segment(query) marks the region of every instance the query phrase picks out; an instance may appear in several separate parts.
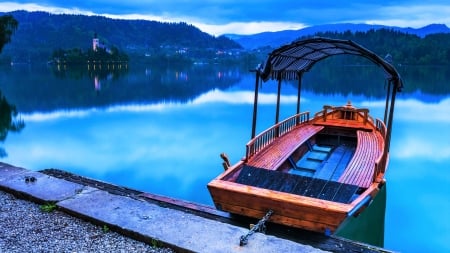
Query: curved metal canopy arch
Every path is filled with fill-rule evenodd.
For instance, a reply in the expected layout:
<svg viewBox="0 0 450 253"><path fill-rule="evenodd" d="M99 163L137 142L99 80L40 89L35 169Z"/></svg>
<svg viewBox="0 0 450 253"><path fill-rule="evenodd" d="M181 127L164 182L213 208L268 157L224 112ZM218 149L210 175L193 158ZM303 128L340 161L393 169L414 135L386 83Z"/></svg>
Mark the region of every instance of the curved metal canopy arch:
<svg viewBox="0 0 450 253"><path fill-rule="evenodd" d="M268 58L263 66L258 70L261 78L265 81L269 79L295 80L300 78L299 74L310 70L314 64L322 60L331 56L345 54L365 57L384 69L388 76L388 79L397 84L396 88L400 91L403 85L399 74L391 64L374 53L350 40L342 40L319 37L296 41L288 45L283 46L270 53Z"/></svg>
<svg viewBox="0 0 450 253"><path fill-rule="evenodd" d="M278 80L277 110L275 122L277 124L279 120L280 90L282 80L299 80L298 94L297 113L300 113L300 100L301 80L304 72L308 71L318 62L333 55L354 55L364 57L368 59L383 69L387 75L388 84L384 120L387 127L387 140L386 144L389 149L391 129L393 118L395 100L396 92L400 92L403 87L403 82L399 74L393 65L369 50L358 44L350 40L343 40L319 37L315 37L308 39L295 41L292 43L281 47L271 52L264 64L256 70L255 97L254 106L252 132L252 139L255 135L258 94L258 84L260 78L265 81L272 79Z"/></svg>

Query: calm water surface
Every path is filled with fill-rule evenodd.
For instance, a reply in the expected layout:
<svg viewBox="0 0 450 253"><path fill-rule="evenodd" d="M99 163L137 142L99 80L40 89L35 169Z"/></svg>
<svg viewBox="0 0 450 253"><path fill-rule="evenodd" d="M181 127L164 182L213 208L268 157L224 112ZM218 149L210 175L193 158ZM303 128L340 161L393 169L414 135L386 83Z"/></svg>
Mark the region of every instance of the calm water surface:
<svg viewBox="0 0 450 253"><path fill-rule="evenodd" d="M244 155L246 143L250 138L254 80L252 75L238 68L227 66L197 66L166 70L148 66L130 66L120 71L109 71L105 66L102 73L79 71L58 71L45 66L1 67L0 74L0 89L10 104L15 104L27 126L19 133L10 133L2 145L7 154L1 161L34 170L56 168L139 190L210 205L212 201L205 185L223 171L219 154L225 151L234 164ZM450 208L450 132L450 77L445 69L429 67L428 71L401 69L407 87L397 98L389 168L386 176L388 183L385 241L385 248L406 252L437 252L450 251L450 217L447 213ZM376 117L382 118L384 106L383 78L378 72L356 70L365 73L369 80L378 79L377 89L359 79L352 83L352 75L333 80L347 90L325 85L313 90L306 82L324 83L319 72L311 72L302 89L302 111L319 111L324 104L343 105L349 99L357 106L368 106ZM275 114L276 92L274 83L263 84L259 99L258 132L274 123ZM297 91L292 84L283 84L282 89L282 104L281 119L295 113Z"/></svg>

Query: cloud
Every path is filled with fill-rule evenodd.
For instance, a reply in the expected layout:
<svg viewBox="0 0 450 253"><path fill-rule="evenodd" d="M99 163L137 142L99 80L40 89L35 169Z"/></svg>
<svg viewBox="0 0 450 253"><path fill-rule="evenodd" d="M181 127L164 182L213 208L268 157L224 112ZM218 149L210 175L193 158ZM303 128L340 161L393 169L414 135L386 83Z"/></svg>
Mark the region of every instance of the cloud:
<svg viewBox="0 0 450 253"><path fill-rule="evenodd" d="M443 145L437 141L441 138L448 138L448 136L438 134L436 137L436 133L426 133L428 134L408 135L404 135L404 137L397 141L394 139L391 151L392 158L409 159L417 159L437 161L444 161L449 160L450 156L450 145Z"/></svg>
<svg viewBox="0 0 450 253"><path fill-rule="evenodd" d="M194 104L200 104L216 102L226 103L233 104L253 104L254 100L254 91L239 91L229 92L221 91L216 89L212 91L205 93L200 96L193 101ZM258 98L258 104L275 104L277 99L276 94L270 93L259 93ZM283 95L280 100L284 103L297 103L297 96L287 95Z"/></svg>
<svg viewBox="0 0 450 253"><path fill-rule="evenodd" d="M162 111L179 107L187 107L195 105L210 103L244 104L253 104L254 100L254 91L221 91L216 89L201 95L189 103L166 102L151 104L138 104L114 105L104 108L93 108L81 110L60 110L49 112L36 112L28 114L21 114L19 117L26 122L39 122L56 120L68 118L83 118L88 117L95 113L110 113L133 112L137 113ZM268 93L260 93L258 97L259 101L259 104L276 104L276 94ZM280 98L283 104L291 104L297 102L297 97L290 95L284 95Z"/></svg>
<svg viewBox="0 0 450 253"><path fill-rule="evenodd" d="M20 0L13 2L1 2L0 11L6 12L15 10L44 11L55 13L67 13L91 15L101 15L116 18L153 20L165 22L185 22L195 25L204 31L214 35L218 35L226 33L251 34L267 31L275 31L291 29L298 29L308 26L321 24L350 22L355 23L380 24L393 26L412 27L421 27L433 23L442 23L450 25L450 5L443 1L429 1L425 4L421 1L398 1L387 3L371 0L363 3L348 1L344 4L338 1L332 2L323 0L313 1L301 4L295 1L280 4L280 2L271 0L247 1L233 0L185 1L181 0L161 1L142 1L132 0L128 1L106 0L78 1L62 1L50 0L32 3Z"/></svg>
<svg viewBox="0 0 450 253"><path fill-rule="evenodd" d="M43 11L56 14L76 14L91 15L95 15L95 13L91 11L86 11L75 7L71 8L63 7L59 7L56 5L45 5L34 3L27 3L7 2L1 2L0 7L0 12L8 12L17 10L36 11Z"/></svg>
<svg viewBox="0 0 450 253"><path fill-rule="evenodd" d="M415 99L400 99L396 100L395 105L394 120L398 120L414 122L434 122L444 124L450 124L450 98L446 98L436 103L426 103L422 101ZM361 105L371 108L385 108L385 101L380 100L378 101L365 102ZM413 113L411 108L415 108Z"/></svg>
<svg viewBox="0 0 450 253"><path fill-rule="evenodd" d="M207 31L212 34L217 35L234 33L241 34L251 34L260 33L268 31L296 30L301 29L307 26L301 23L285 22L247 22L249 23L241 22L232 22L227 24L219 25L215 25L199 23L192 23L196 26L203 31Z"/></svg>
<svg viewBox="0 0 450 253"><path fill-rule="evenodd" d="M80 118L84 117L96 111L96 109L90 109L86 110L61 110L50 112L36 112L29 114L22 114L18 117L26 122L35 122L52 120L62 118L76 118L74 117Z"/></svg>
<svg viewBox="0 0 450 253"><path fill-rule="evenodd" d="M450 157L450 145L445 140L450 139L450 135L448 132L450 125L450 98L446 98L436 103L426 103L415 99L399 100L396 103L393 130L393 139L391 153L393 158L410 159L422 159L436 161L447 161ZM380 101L373 105L380 107L384 107L384 102Z"/></svg>
<svg viewBox="0 0 450 253"><path fill-rule="evenodd" d="M450 6L448 3L436 4L426 4L421 3L413 5L392 6L380 7L379 11L384 14L379 17L374 19L367 19L364 23L371 24L378 24L392 26L409 27L413 27L418 28L428 24L436 23L443 24L450 24Z"/></svg>
<svg viewBox="0 0 450 253"><path fill-rule="evenodd" d="M159 111L178 106L181 106L181 103L160 103L156 104L141 104L119 105L113 105L109 107L105 108L93 108L81 110L58 110L50 112L35 112L28 114L21 114L19 117L26 122L38 122L56 120L67 118L84 118L90 116L95 113L100 113L103 111L109 113L132 112L148 112Z"/></svg>

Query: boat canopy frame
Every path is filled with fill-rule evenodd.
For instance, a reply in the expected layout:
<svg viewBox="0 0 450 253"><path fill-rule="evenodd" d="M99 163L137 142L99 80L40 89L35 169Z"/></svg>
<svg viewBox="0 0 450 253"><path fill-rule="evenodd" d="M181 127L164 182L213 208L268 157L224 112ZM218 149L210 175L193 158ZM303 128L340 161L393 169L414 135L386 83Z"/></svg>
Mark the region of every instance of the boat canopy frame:
<svg viewBox="0 0 450 253"><path fill-rule="evenodd" d="M393 65L371 51L356 43L350 40L343 40L320 37L315 37L302 40L298 40L274 50L269 55L266 61L256 69L255 93L254 102L252 133L251 139L255 138L257 111L258 95L258 88L261 80L265 82L270 79L278 81L277 107L275 121L276 125L279 121L280 93L282 80L298 80L297 114L300 113L301 82L304 73L308 71L318 62L331 56L340 55L354 55L364 57L368 59L383 69L387 75L387 83L388 81L384 118L384 122L387 126L386 141L386 150L389 150L396 93L401 91L403 87L403 82L399 74Z"/></svg>

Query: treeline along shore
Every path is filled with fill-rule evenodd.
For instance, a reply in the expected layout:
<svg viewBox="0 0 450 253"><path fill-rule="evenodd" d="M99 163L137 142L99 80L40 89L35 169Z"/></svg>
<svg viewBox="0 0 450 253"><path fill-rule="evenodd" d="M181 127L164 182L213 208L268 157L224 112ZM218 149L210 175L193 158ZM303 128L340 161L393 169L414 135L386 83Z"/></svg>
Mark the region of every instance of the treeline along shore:
<svg viewBox="0 0 450 253"><path fill-rule="evenodd" d="M150 63L156 60L163 61L174 59L178 62L187 63L247 63L251 68L260 63L273 48L269 45L251 49L246 49L235 41L226 36L214 36L206 33L194 26L183 22L173 23L139 20L122 20L112 19L100 16L90 16L61 14L57 15L43 12L36 12L16 11L0 15L12 15L18 22L18 27L11 42L6 45L0 57L0 62L6 63L17 62L27 63L44 62L57 58L64 59L63 55L70 55L71 62L93 56L87 49L92 48L92 38L98 34L101 41L108 45L112 45L115 53L114 60L123 60L127 58L132 62ZM395 64L410 65L450 65L450 33L438 32L431 32L423 36L386 27L374 26L374 28L366 31L356 31L348 30L344 32L326 31L317 32L306 36L321 36L340 39L353 40L380 55L390 55ZM277 32L272 35L277 37Z"/></svg>

